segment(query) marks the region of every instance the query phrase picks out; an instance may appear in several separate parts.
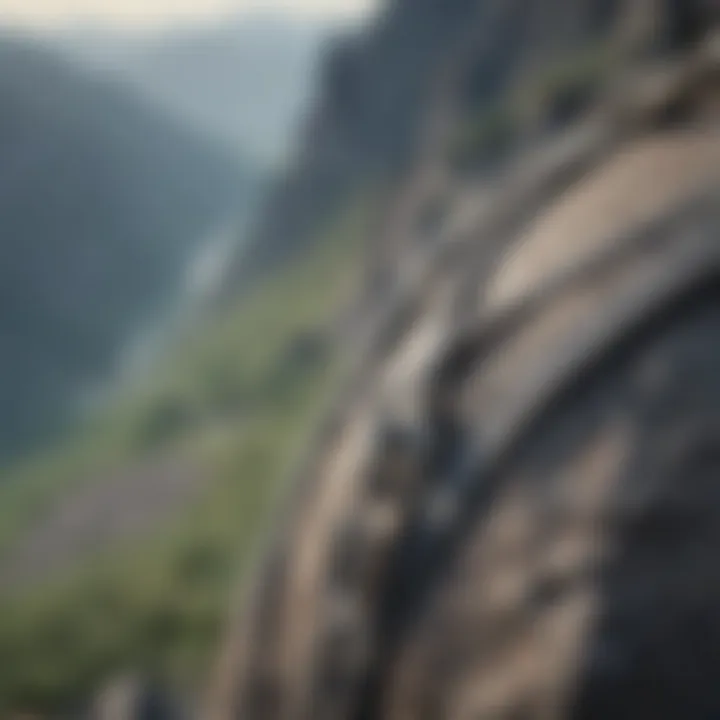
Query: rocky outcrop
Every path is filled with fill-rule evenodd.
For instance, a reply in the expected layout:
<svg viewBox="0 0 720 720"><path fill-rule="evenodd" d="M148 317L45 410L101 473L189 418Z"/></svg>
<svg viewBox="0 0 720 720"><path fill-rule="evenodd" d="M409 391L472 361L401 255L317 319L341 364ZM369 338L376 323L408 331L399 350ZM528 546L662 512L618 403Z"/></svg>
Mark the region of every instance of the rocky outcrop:
<svg viewBox="0 0 720 720"><path fill-rule="evenodd" d="M86 720L179 720L188 714L181 711L180 703L164 688L142 677L129 675L115 679L100 691L86 716Z"/></svg>
<svg viewBox="0 0 720 720"><path fill-rule="evenodd" d="M708 718L720 711L720 696L715 679L719 592L712 561L719 549L717 468L720 338L720 71L716 5L690 2L538 2L459 3L455 38L430 66L435 77L398 197L372 247L392 270L390 287L352 381L308 456L223 662L208 717L262 720L501 718ZM467 121L480 118L482 132L463 152L477 154L459 170L448 158L448 144ZM509 129L508 142L490 162L484 150L498 143L488 124ZM409 6L398 0L387 15L409 13Z"/></svg>
<svg viewBox="0 0 720 720"><path fill-rule="evenodd" d="M597 92L627 56L649 57L679 46L697 34L698 10L677 0L644 0L631 6L618 0L558 0L529 3L518 0L393 0L385 4L375 23L358 35L338 39L326 57L316 107L308 119L295 161L269 198L249 245L231 276L232 287L241 287L304 249L325 230L351 198L370 189L383 188L378 210L382 218L375 247L381 254L396 238L398 231L438 190L445 167L456 155L475 172L497 168L513 150L542 142L547 133L560 129L597 98ZM370 267L374 274L389 261L385 255Z"/></svg>
<svg viewBox="0 0 720 720"><path fill-rule="evenodd" d="M370 29L360 35L340 38L327 53L316 107L307 121L298 155L285 180L278 185L260 221L250 252L242 258L240 271L243 278L255 274L259 268L274 267L292 253L303 250L329 223L344 201L354 193L396 177L414 157L417 148L420 126L438 81L438 74L464 30L468 15L473 13L478 0L420 1L400 0L390 3Z"/></svg>

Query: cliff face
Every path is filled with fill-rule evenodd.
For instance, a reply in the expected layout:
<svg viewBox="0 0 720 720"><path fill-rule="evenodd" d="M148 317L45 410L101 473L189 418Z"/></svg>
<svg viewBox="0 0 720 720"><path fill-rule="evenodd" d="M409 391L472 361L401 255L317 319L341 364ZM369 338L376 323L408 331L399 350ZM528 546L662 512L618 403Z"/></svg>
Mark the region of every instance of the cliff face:
<svg viewBox="0 0 720 720"><path fill-rule="evenodd" d="M372 47L379 78L365 96L414 101L412 119L393 101L364 109L359 129L328 110L351 85L329 83L306 154L283 190L290 199L304 169L322 167L340 194L375 171L391 176L393 189L368 249L388 291L374 307L375 322L352 379L311 450L221 669L213 717L261 720L371 718L592 720L609 717L706 718L720 707L714 675L718 588L711 566L717 551L717 434L720 394L711 370L719 361L720 66L717 3L658 1L415 2L396 0L359 47ZM266 236L301 243L330 196L317 193L318 205L296 222L297 233ZM413 63L413 40L428 32L428 64ZM381 116L384 133L370 132Z"/></svg>
<svg viewBox="0 0 720 720"><path fill-rule="evenodd" d="M296 160L269 200L258 226L249 254L243 258L238 273L244 279L284 261L287 256L302 249L317 236L354 194L380 187L392 189L390 198L386 192L381 213L395 213L409 182L418 184L419 166L431 157L435 164L445 161L453 142L462 146L456 154L467 163L466 145L493 145L495 150L477 153L481 165L493 164L501 147L517 147L519 127L505 127L513 93L523 95L530 107L516 107L524 134L540 139L544 131L568 121L589 100L620 47L641 55L666 50L693 36L695 21L690 5L672 0L651 0L631 6L618 0L550 0L543 2L484 0L393 0L384 6L375 22L359 34L338 39L326 57L316 108L307 121ZM542 92L559 94L554 105L541 96ZM538 96L533 108L530 90ZM545 117L534 116L542 106ZM618 30L618 17L627 16Z"/></svg>
<svg viewBox="0 0 720 720"><path fill-rule="evenodd" d="M249 275L258 267L271 266L311 242L352 194L395 177L413 157L422 123L436 84L438 72L462 32L465 23L477 4L476 0L451 0L444 2L422 0L418 2L395 2L386 8L376 23L359 35L339 39L326 55L316 107L306 123L297 157L285 179L277 188L258 227L253 248L242 272Z"/></svg>

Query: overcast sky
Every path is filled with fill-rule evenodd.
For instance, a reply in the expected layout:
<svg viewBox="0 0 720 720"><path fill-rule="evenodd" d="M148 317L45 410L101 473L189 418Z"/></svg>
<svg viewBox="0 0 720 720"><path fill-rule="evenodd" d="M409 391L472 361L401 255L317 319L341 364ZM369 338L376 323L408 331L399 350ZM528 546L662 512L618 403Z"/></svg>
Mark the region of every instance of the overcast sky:
<svg viewBox="0 0 720 720"><path fill-rule="evenodd" d="M162 25L182 20L205 19L213 15L233 11L255 11L259 9L275 9L340 16L362 15L374 4L375 0L0 0L0 23L7 25L24 25L49 27L71 23L85 19L92 19L114 25L133 26L137 27Z"/></svg>

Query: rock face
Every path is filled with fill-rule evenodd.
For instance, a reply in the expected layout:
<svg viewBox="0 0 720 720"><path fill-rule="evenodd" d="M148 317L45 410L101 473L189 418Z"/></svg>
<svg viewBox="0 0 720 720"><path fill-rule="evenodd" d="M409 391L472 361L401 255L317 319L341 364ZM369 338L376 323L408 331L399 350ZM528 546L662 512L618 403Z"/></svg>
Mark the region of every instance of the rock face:
<svg viewBox="0 0 720 720"><path fill-rule="evenodd" d="M177 703L172 701L169 695L164 690L141 678L132 676L118 678L100 692L87 716L87 720L179 720L184 716L180 711Z"/></svg>
<svg viewBox="0 0 720 720"><path fill-rule="evenodd" d="M332 218L342 201L352 193L383 182L399 173L415 156L422 121L438 80L438 74L464 30L465 21L481 3L477 0L447 0L441 3L434 0L398 0L389 5L372 27L360 36L343 37L328 51L316 108L307 121L298 155L285 180L278 185L259 224L250 253L243 257L239 272L243 279L273 267L295 252L302 252Z"/></svg>
<svg viewBox="0 0 720 720"><path fill-rule="evenodd" d="M720 358L720 67L717 4L686 2L488 2L458 4L454 41L447 35L426 72L448 67L422 113L423 133L396 196L408 201L385 216L383 263L392 265L393 287L352 383L299 473L296 488L221 665L208 717L260 720L388 719L481 719L710 718L720 713L717 667L720 589L714 568L719 547L720 389L716 371ZM488 107L513 129L507 147L491 164L483 151L461 169L448 162L447 143L473 113L480 96L484 122ZM410 18L408 4L397 0L385 19ZM446 4L428 0L415 4L422 19ZM585 68L578 52L591 43L602 45ZM426 211L440 196L443 212Z"/></svg>

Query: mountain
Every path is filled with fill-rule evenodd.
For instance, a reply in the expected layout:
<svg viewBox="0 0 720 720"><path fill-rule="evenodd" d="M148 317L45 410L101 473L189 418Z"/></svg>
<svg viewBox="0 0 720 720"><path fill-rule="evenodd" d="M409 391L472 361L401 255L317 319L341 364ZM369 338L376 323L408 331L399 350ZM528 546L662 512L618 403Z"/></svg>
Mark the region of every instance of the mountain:
<svg viewBox="0 0 720 720"><path fill-rule="evenodd" d="M356 344L346 382L292 477L285 503L230 623L207 717L324 720L491 719L707 718L720 706L715 633L720 591L712 580L720 547L718 489L720 321L720 4L701 0L389 0L383 18L366 34L337 49L300 159L270 201L252 259L266 269L304 251L328 219L369 184L380 184L379 217L366 245L390 292L366 288L375 316Z"/></svg>
<svg viewBox="0 0 720 720"><path fill-rule="evenodd" d="M49 51L27 41L6 37L0 39L0 422L0 456L14 454L58 427L81 386L106 378L118 353L140 328L153 320L176 294L188 262L206 236L233 214L241 214L258 181L250 163L240 164L206 140L150 107L125 89L82 74Z"/></svg>
<svg viewBox="0 0 720 720"><path fill-rule="evenodd" d="M70 60L123 82L229 148L251 153L259 162L283 163L290 150L295 127L311 97L315 69L326 38L338 30L339 21L282 13L267 13L227 17L195 27L173 27L161 33L132 34L100 28L84 27L50 37Z"/></svg>
<svg viewBox="0 0 720 720"><path fill-rule="evenodd" d="M384 211L397 216L376 244L381 255L388 236L395 236L413 196L433 183L433 167L417 172L429 156L443 151L438 146L446 143L462 157L468 145L485 144L485 162L497 161L504 150L514 144L512 123L506 123L508 86L523 88L523 82L547 87L562 81L574 86L554 110L561 116L571 114L587 99L586 91L609 57L598 41L617 7L611 0L586 1L555 0L551 12L544 8L530 12L524 4L499 0L396 0L386 3L374 22L357 33L345 33L327 50L313 112L307 119L293 164L271 194L248 252L242 257L233 276L236 285L276 267L293 254L301 253L326 227L341 206L360 193L382 191ZM573 52L576 56L566 63L562 57ZM411 177L413 188L403 181Z"/></svg>
<svg viewBox="0 0 720 720"><path fill-rule="evenodd" d="M112 438L114 451L87 471L85 457L35 483L0 486L0 535L11 584L37 577L35 589L0 608L0 707L50 717L69 715L114 672L137 669L190 695L217 669L209 710L184 717L284 718L655 717L706 717L720 702L707 629L714 628L712 571L718 552L716 487L718 388L717 236L720 231L717 42L697 54L682 41L696 37L700 2L660 0L392 0L375 25L334 45L321 78L321 90L294 162L271 196L235 283L301 255L306 262L283 268L262 290L178 349ZM343 223L319 231L367 192L377 221L361 239ZM297 466L292 462L322 399L335 387L338 394ZM64 254L43 249L50 267L41 280L76 277ZM230 588L251 568L236 616L222 626ZM382 285L355 283L364 254L384 273ZM29 308L35 274L27 271L15 291ZM108 704L86 717L103 717L117 710L111 681ZM85 304L110 307L102 285ZM226 652L217 664L207 659L221 637ZM260 538L270 517L280 521L271 538ZM269 549L268 562L250 557L257 546ZM115 173L132 160L128 152L112 164ZM128 265L121 252L112 252L117 271ZM27 94L47 89L35 82L21 85ZM87 313L77 302L73 321ZM574 699L590 707L573 713Z"/></svg>
<svg viewBox="0 0 720 720"><path fill-rule="evenodd" d="M343 204L358 193L377 190L409 170L419 149L423 125L428 123L429 108L435 104L438 82L459 52L464 37L476 26L476 6L484 4L469 0L388 2L370 27L339 35L326 50L313 109L302 129L299 150L289 170L271 193L248 253L239 260L233 283L238 284L273 268L295 253L300 253L317 237ZM501 52L517 51L501 28L492 29ZM388 205L395 199L387 196Z"/></svg>

